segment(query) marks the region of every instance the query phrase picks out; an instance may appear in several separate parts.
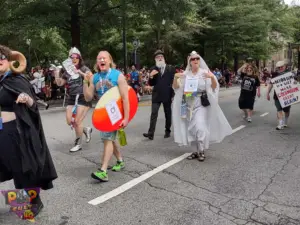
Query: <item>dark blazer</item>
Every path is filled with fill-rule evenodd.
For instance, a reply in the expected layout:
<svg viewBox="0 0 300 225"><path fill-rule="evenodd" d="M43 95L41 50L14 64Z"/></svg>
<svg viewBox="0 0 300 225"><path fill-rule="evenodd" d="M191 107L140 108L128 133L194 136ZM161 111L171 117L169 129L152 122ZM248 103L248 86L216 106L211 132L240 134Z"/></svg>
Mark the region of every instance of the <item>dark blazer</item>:
<svg viewBox="0 0 300 225"><path fill-rule="evenodd" d="M175 73L176 72L174 67L170 65L166 65L166 66L165 70L163 74L161 74L159 69L156 66L151 68L151 73L154 69L160 72L154 76L153 79L149 79L149 84L154 87L152 93L152 102L154 103L158 103L171 102L172 99L174 95L174 91L172 87L172 85Z"/></svg>

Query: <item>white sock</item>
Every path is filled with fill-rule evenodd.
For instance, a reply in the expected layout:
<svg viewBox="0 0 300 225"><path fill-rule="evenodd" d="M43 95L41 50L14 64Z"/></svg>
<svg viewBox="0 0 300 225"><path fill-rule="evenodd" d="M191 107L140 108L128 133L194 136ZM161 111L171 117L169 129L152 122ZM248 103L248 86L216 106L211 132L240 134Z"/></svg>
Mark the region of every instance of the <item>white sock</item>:
<svg viewBox="0 0 300 225"><path fill-rule="evenodd" d="M279 126L283 126L284 125L284 121L283 120L279 120Z"/></svg>

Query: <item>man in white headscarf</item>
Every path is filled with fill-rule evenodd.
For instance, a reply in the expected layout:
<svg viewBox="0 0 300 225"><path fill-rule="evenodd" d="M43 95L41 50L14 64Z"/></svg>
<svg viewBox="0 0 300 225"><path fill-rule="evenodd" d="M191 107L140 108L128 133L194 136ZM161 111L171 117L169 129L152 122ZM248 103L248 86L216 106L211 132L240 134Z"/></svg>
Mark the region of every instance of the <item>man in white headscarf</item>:
<svg viewBox="0 0 300 225"><path fill-rule="evenodd" d="M232 133L232 129L218 104L219 85L217 79L210 71L204 60L200 56L197 52L193 51L188 58L188 64L184 73L176 73L173 86L175 93L172 110L173 113L172 118L174 130L174 141L181 146L188 145L195 141L197 146L197 151L188 157L188 159L197 159L202 162L205 158L204 151L209 148L209 144L221 142L224 138Z"/></svg>

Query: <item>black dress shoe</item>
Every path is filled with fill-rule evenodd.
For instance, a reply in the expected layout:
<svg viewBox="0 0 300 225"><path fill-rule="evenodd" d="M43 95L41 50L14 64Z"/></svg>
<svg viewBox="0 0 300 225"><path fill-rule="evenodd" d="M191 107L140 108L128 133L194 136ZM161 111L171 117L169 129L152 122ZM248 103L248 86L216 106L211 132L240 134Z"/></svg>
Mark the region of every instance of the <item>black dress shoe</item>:
<svg viewBox="0 0 300 225"><path fill-rule="evenodd" d="M149 135L148 133L144 133L143 136L146 138L150 138L148 139L153 140L153 135Z"/></svg>
<svg viewBox="0 0 300 225"><path fill-rule="evenodd" d="M170 133L165 133L164 138L169 138L170 137Z"/></svg>

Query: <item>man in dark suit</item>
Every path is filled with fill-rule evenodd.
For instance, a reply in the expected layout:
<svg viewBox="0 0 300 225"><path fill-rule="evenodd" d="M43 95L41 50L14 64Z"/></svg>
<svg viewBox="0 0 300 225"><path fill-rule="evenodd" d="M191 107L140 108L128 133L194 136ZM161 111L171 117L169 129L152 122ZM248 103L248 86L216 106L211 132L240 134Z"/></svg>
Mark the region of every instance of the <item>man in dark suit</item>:
<svg viewBox="0 0 300 225"><path fill-rule="evenodd" d="M166 120L165 127L165 138L169 138L171 131L171 117L172 119L171 111L171 107L172 99L174 95L174 92L172 88L172 85L175 73L175 68L170 65L167 65L165 62L164 54L161 50L157 50L154 55L156 64L153 68L152 66L149 81L149 86L153 86L152 97L152 109L151 113L150 126L148 132L143 134L143 136L153 141L155 130L159 109L161 104L163 104L165 115Z"/></svg>

